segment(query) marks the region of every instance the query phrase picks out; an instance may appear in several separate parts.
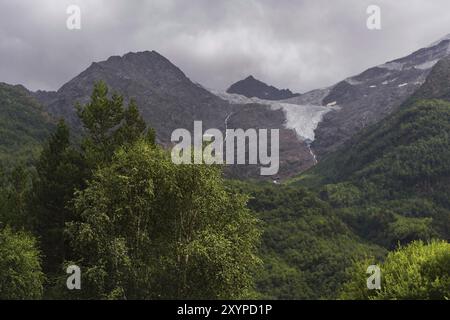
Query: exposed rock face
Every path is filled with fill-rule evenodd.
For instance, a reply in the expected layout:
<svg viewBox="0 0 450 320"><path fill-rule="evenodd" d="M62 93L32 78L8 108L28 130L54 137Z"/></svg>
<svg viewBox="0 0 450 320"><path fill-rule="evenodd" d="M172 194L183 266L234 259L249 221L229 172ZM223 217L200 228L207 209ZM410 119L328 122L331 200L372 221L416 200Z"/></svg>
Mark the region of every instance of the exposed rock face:
<svg viewBox="0 0 450 320"><path fill-rule="evenodd" d="M288 89L278 89L254 78L253 76L246 77L246 79L239 81L232 85L230 87L227 91L227 93L235 94L239 94L244 96L248 98L252 98L254 97L267 100L281 100L290 98L298 96L300 94L294 94Z"/></svg>
<svg viewBox="0 0 450 320"><path fill-rule="evenodd" d="M419 90L414 93L410 99L412 100L421 99L442 99L450 102L450 56L442 59L434 66L426 80Z"/></svg>
<svg viewBox="0 0 450 320"><path fill-rule="evenodd" d="M94 63L87 69L64 85L56 93L38 92L34 95L45 105L50 113L57 118L65 118L75 129L80 127L74 106L77 101L82 104L88 102L94 83L101 80L105 81L111 91L118 92L127 99L134 98L137 103L144 118L149 125L156 129L159 140L164 143L170 141L170 136L173 130L177 128L191 129L193 124L194 120L202 120L207 127L223 129L224 120L230 109L229 104L188 79L185 74L168 60L156 52L147 52L129 53L121 57L117 56L111 57L105 61Z"/></svg>
<svg viewBox="0 0 450 320"><path fill-rule="evenodd" d="M314 158L312 157L307 144L298 135L294 129L286 128L285 124L286 120L285 112L281 109L275 109L268 105L254 104L250 104L243 105L234 105L234 110L228 120L228 128L257 129L279 129L279 173L273 176L260 176L260 169L261 165L249 165L245 166L239 165L231 166L227 167L225 171L227 175L235 178L255 178L271 180L275 180L284 179L295 175L299 172L306 170L314 165Z"/></svg>
<svg viewBox="0 0 450 320"><path fill-rule="evenodd" d="M423 84L433 66L441 59L450 54L450 40L444 40L432 46L418 50L410 55L369 69L358 75L344 80L329 88L309 92L296 98L285 100L291 103L298 103L311 100L326 106L338 106L340 108L326 114L316 130L316 138L312 146L319 158L335 150L357 132L363 128L379 121L395 110Z"/></svg>
<svg viewBox="0 0 450 320"><path fill-rule="evenodd" d="M250 108L241 104L231 104L189 80L182 71L157 52L129 53L121 57L115 56L98 63L94 63L87 69L64 85L56 92L37 91L34 96L47 106L47 110L56 118L63 118L77 130L81 130L74 106L76 102L83 104L88 102L95 82L103 80L111 90L123 95L127 99L134 98L142 114L148 125L156 129L158 141L165 145L169 145L171 133L178 128L186 128L192 132L194 120L202 120L204 129L215 128L225 131L225 119L229 118L228 129L271 128L281 129L280 136L280 156L281 160L279 177L287 177L303 170L312 165L309 151L304 151L304 144L298 140L295 131L284 127L285 119L283 112L266 106L255 104ZM227 168L227 175L239 178L251 177L255 178L274 179L274 177L260 177L259 166L249 166L235 165Z"/></svg>
<svg viewBox="0 0 450 320"><path fill-rule="evenodd" d="M241 95L218 92L213 92L217 95L233 104L233 111L228 120L228 127L232 128L279 129L280 172L273 177L266 178L275 180L282 179L296 175L296 172L301 172L306 170L316 164L316 158L313 152L310 148L310 144L314 139L314 131L325 113L331 111L334 107L327 107L306 103L301 105L261 99L257 98L247 98ZM255 176L260 166L251 166L243 167L235 166L229 171L233 177L246 178Z"/></svg>
<svg viewBox="0 0 450 320"><path fill-rule="evenodd" d="M86 103L89 99L95 81L104 80L111 89L123 95L126 99L135 98L146 123L156 129L159 142L167 144L174 129L181 128L192 130L194 120L202 120L204 129L217 128L223 131L225 127L247 129L251 128L280 129L280 178L292 176L313 166L317 160L334 151L362 128L377 122L395 110L423 84L433 66L450 53L450 40L445 39L437 43L419 50L408 56L369 69L358 75L346 79L330 87L311 91L301 95L292 94L289 90L279 90L250 77L235 84L228 91L236 94L213 93L190 81L185 74L168 60L155 52L129 53L121 57L115 56L91 66L55 92L39 91L33 94L55 118L63 117L75 128L80 129L74 106L75 102ZM259 166L233 166L226 169L230 176L244 178L259 178ZM437 86L430 83L430 90Z"/></svg>

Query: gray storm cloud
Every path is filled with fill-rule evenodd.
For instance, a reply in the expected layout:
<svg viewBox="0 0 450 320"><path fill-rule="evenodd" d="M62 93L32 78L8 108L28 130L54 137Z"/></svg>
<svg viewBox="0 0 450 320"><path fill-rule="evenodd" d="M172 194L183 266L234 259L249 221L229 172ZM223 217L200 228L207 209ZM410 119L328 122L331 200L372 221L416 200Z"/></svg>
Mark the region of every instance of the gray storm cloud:
<svg viewBox="0 0 450 320"><path fill-rule="evenodd" d="M229 84L250 74L276 86L300 92L329 85L372 66L407 54L432 42L450 32L450 2L446 0L382 0L378 1L354 0L260 0L147 0L126 1L122 0L0 0L0 81L23 84L33 90L41 89L54 90L86 68L91 62L105 59L112 55L121 55L131 51L156 50L176 64L194 81L214 89L225 89ZM381 6L382 31L371 31L366 28L366 9L371 3ZM67 30L66 25L66 8L73 4L81 6L81 30Z"/></svg>

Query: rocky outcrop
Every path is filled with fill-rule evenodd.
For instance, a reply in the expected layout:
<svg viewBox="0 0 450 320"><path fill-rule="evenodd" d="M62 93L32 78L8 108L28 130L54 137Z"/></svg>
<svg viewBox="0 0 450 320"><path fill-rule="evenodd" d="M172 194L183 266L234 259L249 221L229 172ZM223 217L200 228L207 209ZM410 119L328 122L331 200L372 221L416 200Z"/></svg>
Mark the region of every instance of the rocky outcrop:
<svg viewBox="0 0 450 320"><path fill-rule="evenodd" d="M111 57L105 61L94 63L84 71L64 85L56 92L52 93L44 92L39 92L35 95L47 108L48 112L57 118L65 118L77 131L80 127L74 106L76 102L83 104L90 100L89 99L94 83L101 80L106 82L112 92L117 92L127 99L135 99L147 124L156 129L158 138L162 142L169 142L172 131L178 128L184 128L191 129L194 120L202 120L206 126L223 129L223 121L229 112L229 104L193 82L178 68L167 59L156 52L146 52L128 53L121 57L117 56Z"/></svg>
<svg viewBox="0 0 450 320"><path fill-rule="evenodd" d="M237 82L230 86L226 93L243 95L248 98L258 98L268 100L281 100L299 96L299 94L294 94L288 89L278 89L274 86L270 86L263 82L256 79L251 75L243 80Z"/></svg>
<svg viewBox="0 0 450 320"><path fill-rule="evenodd" d="M364 128L379 121L394 111L424 83L432 67L440 60L450 54L450 40L445 39L435 44L419 50L407 56L367 70L358 75L346 79L329 88L315 90L285 101L291 103L303 103L313 100L317 104L325 106L338 106L335 110L326 114L315 132L315 139L311 147L318 155L319 159L336 150L351 137Z"/></svg>

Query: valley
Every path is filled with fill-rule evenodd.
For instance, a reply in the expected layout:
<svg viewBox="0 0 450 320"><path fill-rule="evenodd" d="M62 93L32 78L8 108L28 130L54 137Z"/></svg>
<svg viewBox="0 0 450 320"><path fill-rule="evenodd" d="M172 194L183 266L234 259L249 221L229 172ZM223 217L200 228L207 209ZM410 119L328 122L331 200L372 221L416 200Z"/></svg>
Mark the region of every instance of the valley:
<svg viewBox="0 0 450 320"><path fill-rule="evenodd" d="M23 257L25 273L31 280L22 282L32 287L20 291L20 297L58 299L309 299L441 299L449 295L450 185L450 41L446 38L407 56L373 67L330 86L299 94L269 85L250 76L232 85L226 92L209 89L193 82L182 70L156 51L132 52L94 63L54 92L30 91L22 86L0 84L0 163L0 248L10 255ZM169 152L177 141L173 134L203 146L205 136L230 145L231 150L249 148L243 153L251 163L209 165L189 152L185 165L178 165ZM255 155L255 141L233 145L235 132L245 133L279 132L279 149ZM85 291L66 292L60 272L61 266L71 260L79 264L87 274ZM365 287L365 268L369 263L383 266L393 287L373 292ZM279 169L266 176L260 174L270 164ZM396 265L408 270L408 278L397 274Z"/></svg>

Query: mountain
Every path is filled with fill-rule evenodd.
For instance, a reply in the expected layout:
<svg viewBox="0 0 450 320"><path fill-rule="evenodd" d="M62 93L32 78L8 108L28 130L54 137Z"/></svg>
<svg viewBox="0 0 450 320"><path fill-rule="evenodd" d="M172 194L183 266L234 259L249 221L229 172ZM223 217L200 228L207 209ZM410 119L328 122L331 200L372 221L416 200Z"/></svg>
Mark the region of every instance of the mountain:
<svg viewBox="0 0 450 320"><path fill-rule="evenodd" d="M0 164L8 166L19 163L22 160L26 162L35 157L40 149L41 145L47 138L54 125L49 115L45 113L42 106L35 100L30 92L24 87L20 85L11 85L0 82Z"/></svg>
<svg viewBox="0 0 450 320"><path fill-rule="evenodd" d="M305 173L296 182L320 188L322 196L334 205L354 228L359 235L386 247L393 248L399 243L406 243L416 239L430 239L434 237L450 240L450 103L448 99L450 74L450 56L435 65L424 83L400 108L378 123L366 128L343 145L341 149L325 158L313 169Z"/></svg>
<svg viewBox="0 0 450 320"><path fill-rule="evenodd" d="M122 56L113 56L104 61L93 63L84 71L64 85L56 92L37 92L34 96L47 106L47 110L56 118L64 118L76 129L79 125L74 106L76 102L86 103L89 99L94 83L101 80L105 81L112 92L117 92L124 96L126 100L131 98L135 99L147 124L155 128L159 139L162 143L167 143L173 130L177 128L185 128L190 129L193 125L194 120L203 120L205 127L224 129L224 119L230 112L229 104L193 82L178 68L167 59L155 51L147 51L135 53L129 53Z"/></svg>
<svg viewBox="0 0 450 320"><path fill-rule="evenodd" d="M409 99L424 82L433 67L442 59L448 56L450 52L450 39L445 38L425 48L419 50L405 57L370 68L358 75L347 78L329 87L314 90L287 99L274 101L245 88L261 87L260 82L251 76L232 86L227 93L213 93L235 105L249 105L253 104L270 106L271 110L283 110L285 120L281 126L295 131L301 146L297 147L302 159L302 165L295 169L306 170L331 153L337 150L352 137L365 128L380 121L395 111L399 109L402 104ZM233 119L238 120L239 114L233 114ZM246 112L250 112L252 108L248 107Z"/></svg>
<svg viewBox="0 0 450 320"><path fill-rule="evenodd" d="M411 96L410 100L429 99L442 99L450 102L450 57L445 57L436 64L431 71L424 84Z"/></svg>
<svg viewBox="0 0 450 320"><path fill-rule="evenodd" d="M251 75L245 79L232 84L226 92L232 94L237 94L242 95L248 98L252 98L254 97L267 100L281 100L295 97L300 95L298 94L294 94L288 89L278 89L274 86L270 86L263 82L256 79Z"/></svg>
<svg viewBox="0 0 450 320"><path fill-rule="evenodd" d="M203 128L217 128L223 131L227 128L264 128L280 130L280 173L278 177L282 179L293 176L308 169L329 154L337 150L352 137L365 128L380 121L399 108L425 81L433 66L450 52L450 39L444 39L435 44L417 51L407 56L369 69L356 76L345 79L330 87L315 90L299 95L269 86L251 76L231 86L227 93L211 92L193 82L176 66L155 51L128 53L123 56L113 56L104 61L94 63L55 92L38 91L34 95L55 118L63 117L79 132L80 127L74 107L76 102L84 103L88 101L93 85L96 81L103 80L112 90L124 95L126 99L135 98L146 123L156 129L158 141L168 145L172 131L178 128L192 129L194 120L203 120ZM231 176L239 178L258 177L258 166L236 166L229 171ZM275 101L286 94L292 97Z"/></svg>
<svg viewBox="0 0 450 320"><path fill-rule="evenodd" d="M337 107L331 112L327 113L317 127L315 140L311 147L317 155L319 159L336 150L346 141L355 134L364 128L379 121L394 111L423 84L431 69L439 60L450 54L450 40L445 39L435 44L417 51L405 57L368 69L360 74L346 79L330 87L309 92L297 97L285 100L285 102L295 104L310 104Z"/></svg>
<svg viewBox="0 0 450 320"><path fill-rule="evenodd" d="M253 187L251 207L268 226L262 238L262 250L265 270L257 281L258 289L270 298L314 298L333 297L347 277L343 271L350 259L362 259L357 256L376 257L369 261L383 261L381 249L392 250L418 240L429 242L433 239L450 241L450 57L444 57L432 67L422 85L418 86L415 92L383 119L364 128L341 145L338 150L325 156L316 166L284 185L257 192L257 187ZM317 199L306 197L302 186L310 186L309 190ZM327 94L316 90L314 99L323 99ZM442 265L443 270L448 270L450 266L447 258ZM365 284L365 277L361 277L361 284ZM367 263L361 273L366 270Z"/></svg>
<svg viewBox="0 0 450 320"><path fill-rule="evenodd" d="M203 129L216 128L222 131L229 129L256 129L263 128L280 130L280 171L277 177L260 177L259 172L260 166L244 166L240 165L227 167L226 171L229 176L237 178L255 178L276 179L278 176L284 178L305 170L315 164L309 149L298 137L294 128L285 126L285 113L279 108L272 108L264 103L254 102L249 106L247 101L240 103L231 103L194 83L176 66L155 51L147 51L110 57L105 61L94 63L84 71L64 85L56 92L37 91L33 96L47 107L48 112L55 118L64 118L79 133L80 125L74 107L76 102L83 104L89 100L94 83L100 80L104 80L112 92L117 92L124 96L126 100L134 98L147 124L156 129L158 141L169 146L171 133L178 128L185 128L191 131L194 120L203 120Z"/></svg>

